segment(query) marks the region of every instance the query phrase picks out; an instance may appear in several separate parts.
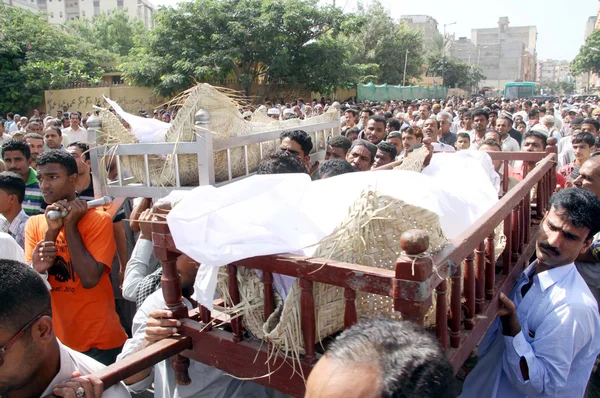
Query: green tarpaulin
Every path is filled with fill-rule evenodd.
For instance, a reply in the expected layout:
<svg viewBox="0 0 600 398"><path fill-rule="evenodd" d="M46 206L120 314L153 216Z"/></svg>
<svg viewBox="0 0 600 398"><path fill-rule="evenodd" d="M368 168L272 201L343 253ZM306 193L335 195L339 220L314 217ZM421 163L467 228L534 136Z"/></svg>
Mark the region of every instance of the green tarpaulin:
<svg viewBox="0 0 600 398"><path fill-rule="evenodd" d="M406 100L440 98L444 98L448 96L448 89L444 87L410 86L396 86L384 84L382 85L376 85L372 83L369 83L364 85L357 85L357 101L371 101Z"/></svg>

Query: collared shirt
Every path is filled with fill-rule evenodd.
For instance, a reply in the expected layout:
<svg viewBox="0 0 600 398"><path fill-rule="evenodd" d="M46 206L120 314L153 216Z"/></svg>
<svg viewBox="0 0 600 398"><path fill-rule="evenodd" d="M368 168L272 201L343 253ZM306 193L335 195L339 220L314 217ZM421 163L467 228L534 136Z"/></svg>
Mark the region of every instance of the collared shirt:
<svg viewBox="0 0 600 398"><path fill-rule="evenodd" d="M457 138L457 135L451 132L449 132L445 135L444 135L440 133L438 137L438 141L441 143L446 144L452 146L454 146L455 143Z"/></svg>
<svg viewBox="0 0 600 398"><path fill-rule="evenodd" d="M44 203L43 197L37 180L37 174L36 170L29 166L29 177L26 183L26 187L24 200L22 204L22 208L28 216L31 216L39 214L43 212L42 206Z"/></svg>
<svg viewBox="0 0 600 398"><path fill-rule="evenodd" d="M29 217L22 209L13 220L10 224L4 216L0 215L0 231L9 233L17 242L24 249L24 235L25 227L26 223Z"/></svg>
<svg viewBox="0 0 600 398"><path fill-rule="evenodd" d="M502 139L502 151L505 152L516 152L520 151L520 147L519 144L514 138L507 134L506 138Z"/></svg>
<svg viewBox="0 0 600 398"><path fill-rule="evenodd" d="M149 388L154 382L154 393L156 398L175 398L184 397L207 398L268 398L267 389L251 382L238 380L226 375L225 372L193 360L190 361L190 366L188 370L192 383L186 386L176 385L174 371L169 359L154 365L151 373L146 379L128 386L129 390L133 393L139 393ZM126 342L121 353L118 357L119 361L137 351L144 341L146 325L150 312L156 309L164 309L166 305L162 290L158 290L146 299L135 315L132 329L133 337ZM192 304L184 297L184 303L188 309L193 309Z"/></svg>
<svg viewBox="0 0 600 398"><path fill-rule="evenodd" d="M448 145L441 142L432 142L432 144L434 152L454 152L457 150L452 146Z"/></svg>
<svg viewBox="0 0 600 398"><path fill-rule="evenodd" d="M60 367L58 372L52 381L41 396L44 397L52 394L54 386L72 378L72 374L77 371L84 376L102 370L105 366L84 354L75 351L69 348L58 341L59 347L60 363ZM123 398L131 396L124 384L121 382L106 390L102 394L102 398Z"/></svg>
<svg viewBox="0 0 600 398"><path fill-rule="evenodd" d="M600 351L600 317L595 299L573 263L535 274L536 261L523 272L511 292L509 297L515 304L521 330L515 337L502 335L502 325L499 318L495 319L479 346L480 361L466 379L461 397L524 397L528 396L583 397L596 356ZM521 358L525 358L529 372L529 380L524 381L520 367ZM532 280L533 284L523 297L521 288Z"/></svg>
<svg viewBox="0 0 600 398"><path fill-rule="evenodd" d="M22 263L26 263L24 256L24 251L17 243L9 234L4 232L0 232L0 259L12 260L21 262Z"/></svg>
<svg viewBox="0 0 600 398"><path fill-rule="evenodd" d="M517 161L515 167L509 168L509 176L516 178L518 181L522 181L524 178L524 171L525 163L521 161ZM566 178L558 172L556 172L556 183L562 188L564 188L566 183Z"/></svg>
<svg viewBox="0 0 600 398"><path fill-rule="evenodd" d="M88 133L86 129L79 125L79 129L75 130L71 127L62 130L63 136L65 133L67 137L69 142L64 145L68 145L68 143L77 142L77 141L86 143L89 142L88 137Z"/></svg>

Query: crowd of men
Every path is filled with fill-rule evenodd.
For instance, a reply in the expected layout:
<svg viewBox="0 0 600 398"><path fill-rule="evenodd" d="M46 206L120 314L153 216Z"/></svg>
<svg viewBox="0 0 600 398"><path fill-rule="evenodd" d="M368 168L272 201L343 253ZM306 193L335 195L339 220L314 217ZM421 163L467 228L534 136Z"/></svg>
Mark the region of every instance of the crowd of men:
<svg viewBox="0 0 600 398"><path fill-rule="evenodd" d="M177 386L170 361L164 361L103 392L102 382L88 375L176 333L181 324L166 307L160 284L162 269L153 255L151 224L160 205L145 197L128 202L113 217L103 210L88 211L86 202L95 196L90 164L86 116L63 109L54 117L35 111L30 119L9 113L0 125L0 338L0 397L58 396L83 398L99 396L120 397L153 389L156 396L245 397L272 397L274 392L249 381L233 379L220 370L192 361L190 386ZM600 371L594 363L600 350L600 319L597 302L600 297L600 244L596 240L600 227L600 156L596 156L599 145L600 108L596 99L577 102L574 98L543 101L451 98L439 100L368 102L297 101L284 105L267 104L241 111L249 121L257 111L276 119L311 118L336 107L340 112L341 135L329 138L323 163L310 160L315 149L310 135L300 129L282 133L279 148L260 162L258 174L309 173L313 179L331 178L339 174L368 171L406 160L414 150L425 145L431 153L473 150L485 152L542 152L551 144L558 150L557 191L537 237L536 260L527 268L508 297L502 294L498 318L478 349L479 363L465 381L462 396L469 397L488 391L490 396L600 395ZM427 333L405 322L365 321L341 335L308 378L307 397L364 397L393 396L398 391L413 391L412 396L437 397L456 396L451 368L443 352ZM193 308L192 292L199 264L183 254L177 260L185 306ZM507 176L500 162L492 162L500 180L507 179L510 191L534 165L526 162L512 163ZM165 109L142 115L171 122L171 114ZM403 341L420 341L418 350ZM58 219L47 216L52 211L62 214Z"/></svg>

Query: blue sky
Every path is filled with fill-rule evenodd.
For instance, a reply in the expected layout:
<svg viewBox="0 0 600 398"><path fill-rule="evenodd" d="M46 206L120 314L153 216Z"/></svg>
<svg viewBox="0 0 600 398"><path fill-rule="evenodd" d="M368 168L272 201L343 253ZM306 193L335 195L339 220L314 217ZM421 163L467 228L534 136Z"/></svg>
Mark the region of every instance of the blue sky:
<svg viewBox="0 0 600 398"><path fill-rule="evenodd" d="M381 0L382 4L390 11L392 16L396 19L405 14L423 14L432 16L438 21L440 33L444 24L457 23L447 27L447 33L455 33L456 37L463 36L470 37L471 28L479 28L496 27L500 16L509 16L510 26L536 25L538 31L537 50L539 59L565 59L570 61L577 55L579 48L584 42L583 38L588 17L596 15L599 4L598 0L497 0L493 1L471 0L420 0L414 1L390 0ZM357 0L335 0L338 7L342 7L348 12L356 9ZM151 0L153 4L171 6L183 0ZM321 0L322 4L334 0ZM368 4L367 0L362 4Z"/></svg>

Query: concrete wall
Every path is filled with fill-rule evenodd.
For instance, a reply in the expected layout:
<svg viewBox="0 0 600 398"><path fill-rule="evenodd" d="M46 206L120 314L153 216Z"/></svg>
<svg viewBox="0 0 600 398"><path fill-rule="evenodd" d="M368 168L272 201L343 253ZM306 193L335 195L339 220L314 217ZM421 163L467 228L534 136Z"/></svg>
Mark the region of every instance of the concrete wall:
<svg viewBox="0 0 600 398"><path fill-rule="evenodd" d="M67 106L70 111L92 112L94 104L106 108L108 104L103 100L103 95L117 102L126 111L137 115L139 110L144 110L149 112L163 104L165 100L152 94L150 88L144 87L116 86L114 87L90 88L69 89L61 90L49 90L45 91L45 109L48 114L55 115L57 109Z"/></svg>

